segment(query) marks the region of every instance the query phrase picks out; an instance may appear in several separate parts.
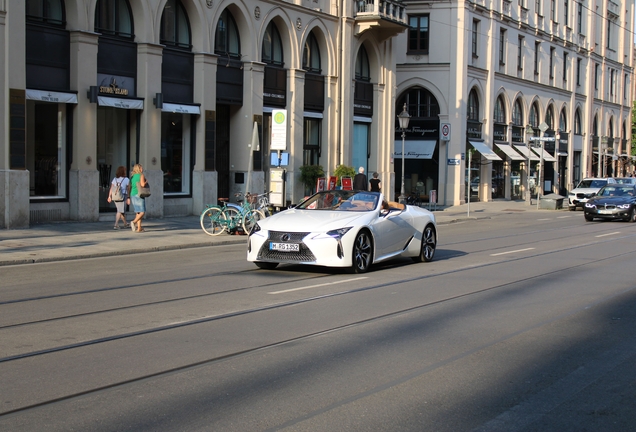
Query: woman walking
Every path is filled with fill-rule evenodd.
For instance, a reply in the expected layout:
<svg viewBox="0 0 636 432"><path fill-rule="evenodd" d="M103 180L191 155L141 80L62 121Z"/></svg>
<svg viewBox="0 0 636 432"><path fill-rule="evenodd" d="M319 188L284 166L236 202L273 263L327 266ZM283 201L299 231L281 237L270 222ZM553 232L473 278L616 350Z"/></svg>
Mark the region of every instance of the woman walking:
<svg viewBox="0 0 636 432"><path fill-rule="evenodd" d="M145 205L145 198L139 196L138 186L145 187L147 183L145 176L143 173L143 167L139 164L135 164L131 173L130 183L131 187L130 195L128 198L128 203L130 206L131 200L136 214L136 216L130 225L133 232L143 232L142 224L141 222L146 210Z"/></svg>
<svg viewBox="0 0 636 432"><path fill-rule="evenodd" d="M369 181L370 185L370 191L375 192L380 192L381 190L381 183L379 179L379 174L376 172L373 173L373 178Z"/></svg>
<svg viewBox="0 0 636 432"><path fill-rule="evenodd" d="M129 226L125 218L125 204L127 192L128 190L129 180L126 176L126 170L124 166L118 166L115 177L112 181L107 202L109 203L114 202L117 210L114 228L115 230L119 229L119 220L121 219L124 224L124 229ZM117 193L118 189L120 193Z"/></svg>

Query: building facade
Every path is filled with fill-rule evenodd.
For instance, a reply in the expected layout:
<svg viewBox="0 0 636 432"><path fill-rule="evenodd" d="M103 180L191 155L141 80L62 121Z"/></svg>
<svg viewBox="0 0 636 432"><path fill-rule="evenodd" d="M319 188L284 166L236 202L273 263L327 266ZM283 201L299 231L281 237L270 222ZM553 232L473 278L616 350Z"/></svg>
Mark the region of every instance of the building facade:
<svg viewBox="0 0 636 432"><path fill-rule="evenodd" d="M308 192L298 179L302 164L321 164L329 175L341 163L379 172L386 185L393 181L392 144L396 83L394 39L408 28L403 4L391 1L298 0L290 1L147 0L0 0L0 83L0 119L0 226L7 228L25 227L32 223L61 220L95 221L115 210L106 200L111 181L117 168L142 164L153 194L146 200L148 217L197 214L220 197L234 198L234 192L267 191L271 166L270 135L273 111L283 109L287 115L285 153L290 154L287 168L285 202L296 202ZM255 127L259 143L251 145Z"/></svg>
<svg viewBox="0 0 636 432"><path fill-rule="evenodd" d="M405 172L407 192L428 196L435 190L439 204L456 205L467 200L522 199L535 194L543 183L542 194L555 193L565 196L584 176L627 176L634 170L631 155L631 116L634 82L633 3L608 0L573 2L569 0L472 0L454 2L406 1L409 31L398 36L395 45L397 68L396 113L406 105L411 118L405 134ZM401 156L401 131L396 120L394 157ZM401 176L401 167L396 163L396 177Z"/></svg>

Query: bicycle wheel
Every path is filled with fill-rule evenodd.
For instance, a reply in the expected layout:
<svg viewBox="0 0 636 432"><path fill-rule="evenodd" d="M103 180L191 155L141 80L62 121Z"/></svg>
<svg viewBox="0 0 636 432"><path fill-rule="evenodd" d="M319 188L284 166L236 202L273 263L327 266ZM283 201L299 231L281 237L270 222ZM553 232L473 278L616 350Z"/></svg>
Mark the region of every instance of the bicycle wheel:
<svg viewBox="0 0 636 432"><path fill-rule="evenodd" d="M256 209L252 209L243 216L242 225L245 233L249 234L254 225L260 220L266 218L262 211Z"/></svg>
<svg viewBox="0 0 636 432"><path fill-rule="evenodd" d="M226 218L220 208L216 207L212 207L207 209L201 214L200 221L201 226L205 233L212 236L222 234L220 233L224 232L227 226Z"/></svg>
<svg viewBox="0 0 636 432"><path fill-rule="evenodd" d="M223 210L223 214L227 222L226 224L226 228L230 234L238 228L242 226L242 213L238 210L232 207L228 207Z"/></svg>

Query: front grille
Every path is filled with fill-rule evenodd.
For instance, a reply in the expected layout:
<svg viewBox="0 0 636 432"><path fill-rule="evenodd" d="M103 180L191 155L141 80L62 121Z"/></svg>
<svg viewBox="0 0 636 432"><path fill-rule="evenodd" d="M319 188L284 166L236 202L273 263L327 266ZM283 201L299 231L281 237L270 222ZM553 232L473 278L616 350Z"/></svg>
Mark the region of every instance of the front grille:
<svg viewBox="0 0 636 432"><path fill-rule="evenodd" d="M611 205L605 204L603 208L607 210L612 210L616 209L616 205ZM599 207L600 209L600 206Z"/></svg>
<svg viewBox="0 0 636 432"><path fill-rule="evenodd" d="M306 232L300 233L290 233L274 231L270 231L268 239L262 246L258 254L257 259L261 260L289 262L312 262L316 260L315 256L302 240L306 236L310 233ZM283 243L299 243L299 252L290 252L274 251L269 249L270 242Z"/></svg>

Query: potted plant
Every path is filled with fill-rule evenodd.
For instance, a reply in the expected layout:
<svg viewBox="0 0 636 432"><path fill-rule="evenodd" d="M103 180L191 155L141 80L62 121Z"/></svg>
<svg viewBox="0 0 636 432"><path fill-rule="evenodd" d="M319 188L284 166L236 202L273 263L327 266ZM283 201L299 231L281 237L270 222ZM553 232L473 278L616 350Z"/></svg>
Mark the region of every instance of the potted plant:
<svg viewBox="0 0 636 432"><path fill-rule="evenodd" d="M341 178L344 177L349 177L353 178L355 176L356 172L355 168L342 164L337 166L335 170L333 175L337 177L337 181L336 186L341 186Z"/></svg>
<svg viewBox="0 0 636 432"><path fill-rule="evenodd" d="M317 183L317 179L325 175L323 167L320 165L302 165L300 168L300 179L301 183L305 186L305 191L309 190L313 191Z"/></svg>

